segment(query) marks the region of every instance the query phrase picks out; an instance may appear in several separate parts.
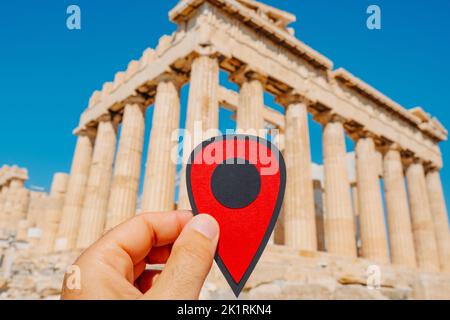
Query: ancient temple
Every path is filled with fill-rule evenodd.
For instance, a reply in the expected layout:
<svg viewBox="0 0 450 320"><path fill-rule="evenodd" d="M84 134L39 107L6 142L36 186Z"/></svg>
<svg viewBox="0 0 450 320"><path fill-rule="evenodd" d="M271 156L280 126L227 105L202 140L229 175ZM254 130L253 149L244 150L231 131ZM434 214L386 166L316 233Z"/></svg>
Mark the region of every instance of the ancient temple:
<svg viewBox="0 0 450 320"><path fill-rule="evenodd" d="M35 244L45 254L62 255L86 248L109 229L140 212L189 209L184 176L181 168L179 189L176 193L177 165L170 156L179 141L171 136L178 129L180 120L180 88L190 85L185 128L191 132L200 127L202 140L208 138L219 128L219 107L235 113L237 129L241 131L275 129L279 132L279 146L285 157L288 177L283 212L276 229L274 239L244 290L248 298L450 298L450 237L447 211L439 172L443 165L439 143L447 140L448 132L440 122L420 107L407 109L344 69L334 69L331 61L296 38L290 25L296 18L291 14L253 0L182 0L169 12L169 18L178 26L174 34L161 36L156 49L148 48L139 60L130 61L127 70L118 73L98 91L94 91L74 133L77 137L70 175L56 174L45 207L41 227L34 226L31 202L27 219L26 211L8 216L8 205L13 197L30 197L11 191L23 188L26 173L13 179L2 170L0 174L1 201L0 217L11 226L25 219L32 234L39 234ZM313 177L316 170L311 162L308 114L322 126L323 166L319 169L321 177ZM229 297L218 273L212 272L204 297ZM380 292L366 289L367 270L371 265L380 269ZM230 81L240 87L237 93L219 82L219 72L226 72ZM355 142L354 158L350 171L346 145L346 135ZM144 137L146 112L153 107L152 129L149 137ZM265 106L264 93L273 94L282 111ZM193 141L183 141L183 160L195 146ZM143 181L142 202L138 208L139 183ZM141 162L146 151L145 172L141 172ZM149 141L147 151L143 149L145 138Z"/></svg>

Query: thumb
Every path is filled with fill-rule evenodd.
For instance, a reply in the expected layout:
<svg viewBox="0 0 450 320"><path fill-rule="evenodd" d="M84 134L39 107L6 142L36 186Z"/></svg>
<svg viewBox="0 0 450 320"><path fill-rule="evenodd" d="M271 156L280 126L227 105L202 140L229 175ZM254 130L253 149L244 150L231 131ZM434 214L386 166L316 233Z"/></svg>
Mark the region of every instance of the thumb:
<svg viewBox="0 0 450 320"><path fill-rule="evenodd" d="M151 289L144 295L143 299L198 299L202 287L212 265L216 249L219 236L219 226L215 219L209 215L205 214L201 214L194 217L184 228L174 244L169 258L164 269Z"/></svg>

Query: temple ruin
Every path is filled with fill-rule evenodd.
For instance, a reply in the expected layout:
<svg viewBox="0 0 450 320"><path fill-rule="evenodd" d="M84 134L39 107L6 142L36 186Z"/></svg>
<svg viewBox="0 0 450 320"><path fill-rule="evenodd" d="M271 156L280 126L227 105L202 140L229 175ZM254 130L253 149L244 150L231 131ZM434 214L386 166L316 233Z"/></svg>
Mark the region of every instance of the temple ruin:
<svg viewBox="0 0 450 320"><path fill-rule="evenodd" d="M204 139L209 138L211 130L219 128L219 107L233 112L238 130L277 129L287 168L287 184L283 210L272 241L243 291L243 298L450 298L450 237L447 211L439 172L443 165L439 143L447 140L448 133L444 126L421 107L405 108L344 69L334 69L331 61L296 38L290 24L296 20L294 15L253 0L182 0L169 13L170 20L178 26L176 32L161 37L156 49L148 48L139 60L132 60L125 71L116 73L112 81L104 83L101 90L94 91L74 133L77 137L70 174L55 174L49 194L32 193L24 188L27 172L16 167L3 167L0 171L0 217L3 239L10 237L28 243L41 257L72 256L90 245L106 231L138 213L189 208L184 175L181 168L179 189L176 196L177 164L171 160L171 152L179 143L172 138L180 123L180 89L189 84L189 94L185 127L190 132L200 123ZM322 126L323 166L319 169L321 177L315 177L311 159L308 114ZM233 297L215 267L205 288L204 298ZM380 292L366 289L367 271L371 265L379 266L381 275ZM353 176L349 175L346 135L355 142ZM229 80L240 88L236 92L220 84L218 72L227 72ZM146 112L153 107L152 129L149 137L144 137ZM273 94L282 111L265 106L264 93ZM195 145L184 142L183 158L187 157ZM139 185L143 181L142 202L138 208ZM145 138L149 141L148 151L143 150ZM141 161L145 161L145 172L141 172Z"/></svg>

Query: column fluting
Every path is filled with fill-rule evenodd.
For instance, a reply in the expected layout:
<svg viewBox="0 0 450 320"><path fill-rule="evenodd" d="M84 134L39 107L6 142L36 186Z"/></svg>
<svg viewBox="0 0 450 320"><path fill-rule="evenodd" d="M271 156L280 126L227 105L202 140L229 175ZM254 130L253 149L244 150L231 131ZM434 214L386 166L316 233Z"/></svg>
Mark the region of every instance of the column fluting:
<svg viewBox="0 0 450 320"><path fill-rule="evenodd" d="M317 240L315 218L314 197L312 175L308 118L308 112L306 104L301 102L293 102L288 104L286 108L285 125L285 143L284 156L286 164L287 177L285 197L283 210L284 240L285 245L300 249L316 251L317 249Z"/></svg>
<svg viewBox="0 0 450 320"><path fill-rule="evenodd" d="M324 198L325 208L324 220L325 240L325 245L328 252L339 254L352 257L356 257L356 249L354 223L350 186L347 169L346 156L345 134L343 124L338 120L333 119L323 126L323 151L324 173L324 184L325 194Z"/></svg>
<svg viewBox="0 0 450 320"><path fill-rule="evenodd" d="M391 148L384 154L383 164L384 170L383 172L385 196L389 234L391 259L393 264L414 267L416 266L416 261L410 214L403 170L403 165L400 153L397 149Z"/></svg>
<svg viewBox="0 0 450 320"><path fill-rule="evenodd" d="M98 130L93 154L91 167L87 184L86 191L80 223L77 244L77 248L83 249L89 246L98 239L102 235L104 230L112 176L112 169L116 146L116 125L112 120L110 115L99 118Z"/></svg>
<svg viewBox="0 0 450 320"><path fill-rule="evenodd" d="M158 83L153 115L153 124L150 135L150 140L146 164L146 168L142 198L142 212L148 212L169 211L175 209L175 201L174 196L175 192L176 164L172 158L174 150L177 146L177 141L173 139L172 133L179 127L180 115L179 85L175 79L167 78L162 80Z"/></svg>
<svg viewBox="0 0 450 320"><path fill-rule="evenodd" d="M409 193L409 200L411 213L412 225L416 254L417 264L420 269L424 271L435 272L439 271L439 260L435 235L434 226L430 205L427 189L423 165L418 162L414 162L409 165L406 171L408 189Z"/></svg>
<svg viewBox="0 0 450 320"><path fill-rule="evenodd" d="M105 231L109 230L135 215L137 206L141 169L142 153L144 141L145 123L145 115L144 106L140 103L128 103L124 109L120 138L114 167L114 171L111 189L111 195L109 199L107 218Z"/></svg>
<svg viewBox="0 0 450 320"><path fill-rule="evenodd" d="M439 256L441 271L450 272L450 236L447 209L440 176L438 169L430 169L426 175L426 179L428 191L428 195L430 203L430 207L434 223L434 229L436 237L437 247Z"/></svg>
<svg viewBox="0 0 450 320"><path fill-rule="evenodd" d="M219 65L216 58L207 56L200 56L193 61L190 76L190 84L187 111L185 130L185 135L183 139L183 167L180 173L180 181L178 202L177 209L191 209L186 188L185 165L196 143L200 144L203 140L217 135L218 124L219 106L218 90L219 88ZM198 131L200 126L203 133L194 132L194 129ZM186 139L186 134L190 134L190 139ZM196 141L195 136L199 136L200 141Z"/></svg>
<svg viewBox="0 0 450 320"><path fill-rule="evenodd" d="M385 264L389 262L387 243L387 236L380 185L378 161L376 157L374 141L371 137L361 137L356 144L356 172L358 191L358 202L360 222L361 242L361 248L362 256L376 262Z"/></svg>

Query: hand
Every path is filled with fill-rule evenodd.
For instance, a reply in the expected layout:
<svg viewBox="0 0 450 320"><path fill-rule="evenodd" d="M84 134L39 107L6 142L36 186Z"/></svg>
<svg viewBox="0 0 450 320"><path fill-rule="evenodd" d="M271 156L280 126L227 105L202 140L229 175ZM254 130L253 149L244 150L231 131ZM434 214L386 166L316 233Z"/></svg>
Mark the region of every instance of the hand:
<svg viewBox="0 0 450 320"><path fill-rule="evenodd" d="M208 215L204 214L193 217L191 212L187 211L141 214L123 223L107 233L83 253L74 264L80 268L81 285L79 290L71 290L66 286L67 274L63 284L62 299L198 299L203 284L211 268L219 236L219 227L215 219ZM145 270L147 264L165 264L163 271Z"/></svg>

